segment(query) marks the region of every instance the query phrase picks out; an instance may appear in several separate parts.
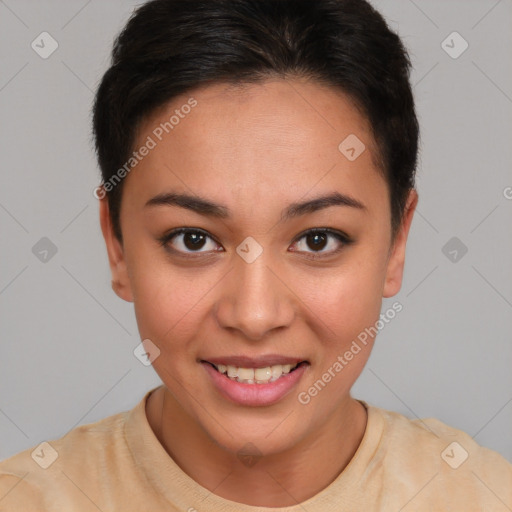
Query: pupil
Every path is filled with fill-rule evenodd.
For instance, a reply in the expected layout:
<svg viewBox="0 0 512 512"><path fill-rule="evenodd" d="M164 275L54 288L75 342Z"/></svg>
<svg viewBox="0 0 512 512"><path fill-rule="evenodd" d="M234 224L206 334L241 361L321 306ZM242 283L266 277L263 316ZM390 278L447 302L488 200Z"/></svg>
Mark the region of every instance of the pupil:
<svg viewBox="0 0 512 512"><path fill-rule="evenodd" d="M197 233L186 233L184 237L184 242L185 246L189 249L197 249L202 247L202 245L201 245L204 241L204 235Z"/></svg>
<svg viewBox="0 0 512 512"><path fill-rule="evenodd" d="M327 238L325 234L313 233L315 234L309 234L307 238L308 244L310 247L310 248L317 249L322 249L325 247ZM312 246L308 243L312 241L314 241L313 242Z"/></svg>

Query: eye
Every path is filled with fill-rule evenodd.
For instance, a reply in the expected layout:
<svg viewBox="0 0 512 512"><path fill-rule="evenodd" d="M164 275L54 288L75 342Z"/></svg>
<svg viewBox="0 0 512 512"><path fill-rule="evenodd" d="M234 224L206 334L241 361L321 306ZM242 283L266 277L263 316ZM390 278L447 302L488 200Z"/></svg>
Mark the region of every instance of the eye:
<svg viewBox="0 0 512 512"><path fill-rule="evenodd" d="M344 246L351 244L352 240L348 236L341 232L336 231L329 228L315 228L317 229L310 230L300 236L294 244L296 248L292 250L295 252L306 252L314 255L318 254L322 255L335 254L342 250ZM308 252L308 248L313 250L309 251Z"/></svg>
<svg viewBox="0 0 512 512"><path fill-rule="evenodd" d="M185 228L178 228L165 235L159 239L160 243L166 248L175 252L188 253L199 253L217 251L219 246L205 231L197 229Z"/></svg>
<svg viewBox="0 0 512 512"><path fill-rule="evenodd" d="M333 254L340 252L344 246L351 244L353 240L343 233L329 228L315 228L300 235L292 245L292 252L304 252L309 254L313 257ZM221 246L206 232L197 228L178 228L158 239L161 244L169 251L177 253L188 254L198 253L219 252Z"/></svg>

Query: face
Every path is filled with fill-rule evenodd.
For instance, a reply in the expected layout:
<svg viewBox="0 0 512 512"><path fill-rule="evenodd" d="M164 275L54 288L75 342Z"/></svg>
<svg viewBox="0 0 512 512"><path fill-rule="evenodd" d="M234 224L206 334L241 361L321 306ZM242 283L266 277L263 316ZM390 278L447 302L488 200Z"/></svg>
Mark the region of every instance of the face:
<svg viewBox="0 0 512 512"><path fill-rule="evenodd" d="M238 89L221 83L175 99L141 125L135 147L153 146L125 178L121 211L122 246L113 236L105 199L101 204L101 219L117 294L127 301L133 301L141 339L149 339L161 352L152 363L175 403L192 424L225 449L235 452L249 440L264 453L283 451L318 433L325 421L338 411L348 410L351 388L369 357L374 340L369 337L349 361L344 355L361 333L379 320L382 298L397 294L401 285L406 240L417 197L412 191L403 225L392 246L388 187L375 165L375 153L368 123L344 94L327 87L301 81L272 80ZM161 130L174 113L173 127ZM224 369L237 377L222 375Z"/></svg>

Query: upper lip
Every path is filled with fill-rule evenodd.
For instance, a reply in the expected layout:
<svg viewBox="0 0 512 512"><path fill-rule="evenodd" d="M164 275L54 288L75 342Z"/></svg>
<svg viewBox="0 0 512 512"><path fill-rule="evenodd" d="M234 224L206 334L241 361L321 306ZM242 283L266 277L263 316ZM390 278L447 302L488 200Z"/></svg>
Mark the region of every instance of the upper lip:
<svg viewBox="0 0 512 512"><path fill-rule="evenodd" d="M228 366L248 368L262 368L277 365L285 365L287 364L294 365L306 360L299 357L294 357L276 354L268 354L254 357L242 356L226 356L214 357L200 360L203 361L218 365L222 364Z"/></svg>

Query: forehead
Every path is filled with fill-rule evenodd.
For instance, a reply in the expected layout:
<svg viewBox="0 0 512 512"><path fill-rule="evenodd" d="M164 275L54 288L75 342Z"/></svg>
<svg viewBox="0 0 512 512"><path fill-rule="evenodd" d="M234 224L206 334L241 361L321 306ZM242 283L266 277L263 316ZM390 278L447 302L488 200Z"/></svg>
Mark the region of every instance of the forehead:
<svg viewBox="0 0 512 512"><path fill-rule="evenodd" d="M180 96L154 113L140 125L135 148L139 147L151 138L155 145L137 166L138 170L129 174L127 181L133 184L127 187L146 198L162 192L166 187L177 186L182 190L208 190L226 205L235 196L271 201L273 195L280 199L289 194L296 199L314 189L330 190L343 188L343 192L356 196L382 192L386 186L375 164L376 154L370 128L366 119L346 95L331 88L312 82L293 80L267 80L263 83L238 85L216 84L201 88Z"/></svg>

